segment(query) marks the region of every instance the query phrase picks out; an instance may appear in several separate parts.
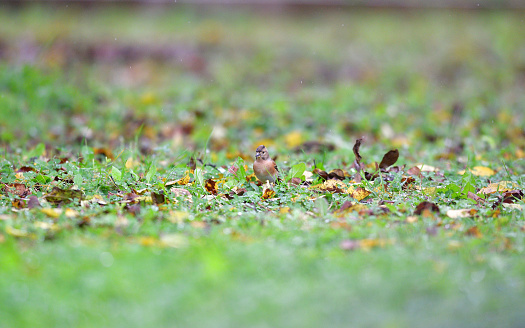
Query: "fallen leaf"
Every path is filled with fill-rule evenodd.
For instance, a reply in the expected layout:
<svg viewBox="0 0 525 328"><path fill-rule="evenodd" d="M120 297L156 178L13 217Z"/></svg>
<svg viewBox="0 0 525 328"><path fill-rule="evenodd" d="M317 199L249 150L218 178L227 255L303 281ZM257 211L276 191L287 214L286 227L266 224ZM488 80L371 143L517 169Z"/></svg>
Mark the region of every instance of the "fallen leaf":
<svg viewBox="0 0 525 328"><path fill-rule="evenodd" d="M216 182L212 179L208 179L205 184L205 188L210 194L217 195L218 191L218 187Z"/></svg>
<svg viewBox="0 0 525 328"><path fill-rule="evenodd" d="M52 218L57 218L61 215L63 211L62 209L52 208L43 208L39 210L46 215Z"/></svg>
<svg viewBox="0 0 525 328"><path fill-rule="evenodd" d="M416 176L421 177L421 169L419 167L415 166L407 170L407 174L411 175L415 175Z"/></svg>
<svg viewBox="0 0 525 328"><path fill-rule="evenodd" d="M154 204L159 205L163 204L167 201L166 200L165 196L162 191L159 193L158 193L151 191L150 195L151 195L152 200Z"/></svg>
<svg viewBox="0 0 525 328"><path fill-rule="evenodd" d="M439 171L439 169L435 167L428 165L424 164L420 164L415 166L420 169L421 172L435 172Z"/></svg>
<svg viewBox="0 0 525 328"><path fill-rule="evenodd" d="M10 226L8 226L5 228L5 232L10 235L14 237L25 237L29 236L29 233L23 230L17 229Z"/></svg>
<svg viewBox="0 0 525 328"><path fill-rule="evenodd" d="M360 201L367 197L371 194L371 192L363 188L359 187L358 188L351 192L351 196L358 201Z"/></svg>
<svg viewBox="0 0 525 328"><path fill-rule="evenodd" d="M468 229L467 230L465 233L467 236L471 236L477 238L481 238L483 236L479 230L477 226L473 226Z"/></svg>
<svg viewBox="0 0 525 328"><path fill-rule="evenodd" d="M477 212L477 210L475 209L450 209L452 210L448 210L446 214L448 217L453 219L470 217L474 216Z"/></svg>
<svg viewBox="0 0 525 328"><path fill-rule="evenodd" d="M344 193L347 188L347 187L342 181L338 180L330 179L331 180L326 180L324 183L308 187L311 189L316 189L324 191L332 192L337 193Z"/></svg>
<svg viewBox="0 0 525 328"><path fill-rule="evenodd" d="M16 199L11 202L13 207L16 209L23 209L27 207L26 202L22 199Z"/></svg>
<svg viewBox="0 0 525 328"><path fill-rule="evenodd" d="M481 188L479 192L483 194L492 194L498 192L506 192L520 187L517 183L510 181L502 181L500 182L494 183L490 183L487 187Z"/></svg>
<svg viewBox="0 0 525 328"><path fill-rule="evenodd" d="M30 172L38 172L35 168L27 166L24 166L22 167L17 170L16 169L16 173L18 173L23 172L21 173Z"/></svg>
<svg viewBox="0 0 525 328"><path fill-rule="evenodd" d="M268 188L266 189L265 189L261 198L263 199L267 199L271 198L275 195L275 191L269 188Z"/></svg>
<svg viewBox="0 0 525 328"><path fill-rule="evenodd" d="M81 200L83 195L82 191L80 190L73 190L61 189L57 187L54 187L51 192L45 195L44 198L49 202L55 204L66 203L70 202L75 199Z"/></svg>
<svg viewBox="0 0 525 328"><path fill-rule="evenodd" d="M185 219L189 217L189 213L184 211L170 211L169 214L169 216L167 216L167 220L172 223L177 224L184 222Z"/></svg>
<svg viewBox="0 0 525 328"><path fill-rule="evenodd" d="M414 212L415 215L420 215L425 211L440 213L439 207L434 203L426 201L424 201L417 205L417 206Z"/></svg>
<svg viewBox="0 0 525 328"><path fill-rule="evenodd" d="M485 201L482 198L470 191L468 191L467 197L470 199L474 200L477 204L483 203Z"/></svg>
<svg viewBox="0 0 525 328"><path fill-rule="evenodd" d="M180 185L185 185L189 183L190 179L190 177L188 173L187 175L177 181L177 184Z"/></svg>
<svg viewBox="0 0 525 328"><path fill-rule="evenodd" d="M290 213L290 208L288 207L282 207L279 209L279 213L282 214Z"/></svg>
<svg viewBox="0 0 525 328"><path fill-rule="evenodd" d="M382 160L379 165L379 168L383 170L394 164L398 159L399 157L399 151L396 149L388 151L383 157Z"/></svg>
<svg viewBox="0 0 525 328"><path fill-rule="evenodd" d="M14 194L22 198L25 198L30 192L29 188L27 188L24 184L20 183L14 183L10 184L4 184L4 191L7 192Z"/></svg>
<svg viewBox="0 0 525 328"><path fill-rule="evenodd" d="M303 139L302 135L300 131L294 131L284 136L288 148L292 148L296 147L302 143L302 139Z"/></svg>
<svg viewBox="0 0 525 328"><path fill-rule="evenodd" d="M474 175L477 176L482 176L486 177L487 176L491 176L495 174L496 172L493 170L487 167L480 166L476 166L471 169L468 170ZM457 173L461 175L465 174L466 170L462 170Z"/></svg>

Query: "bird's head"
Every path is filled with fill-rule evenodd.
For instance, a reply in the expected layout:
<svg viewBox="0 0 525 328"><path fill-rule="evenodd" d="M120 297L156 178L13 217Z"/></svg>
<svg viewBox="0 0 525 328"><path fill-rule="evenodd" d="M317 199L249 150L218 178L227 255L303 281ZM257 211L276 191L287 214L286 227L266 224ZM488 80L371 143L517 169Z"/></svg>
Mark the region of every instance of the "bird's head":
<svg viewBox="0 0 525 328"><path fill-rule="evenodd" d="M257 146L255 158L257 159L262 158L260 159L267 160L269 157L268 152L265 146L264 145L260 145L258 148Z"/></svg>

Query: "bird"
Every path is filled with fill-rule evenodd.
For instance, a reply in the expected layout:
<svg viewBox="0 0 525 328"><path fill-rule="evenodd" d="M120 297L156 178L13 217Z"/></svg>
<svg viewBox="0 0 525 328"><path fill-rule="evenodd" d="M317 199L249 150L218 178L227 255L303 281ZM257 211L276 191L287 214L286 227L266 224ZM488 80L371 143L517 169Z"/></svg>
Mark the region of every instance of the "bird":
<svg viewBox="0 0 525 328"><path fill-rule="evenodd" d="M253 169L256 176L260 181L264 183L268 181L272 183L276 180L279 173L278 168L276 164L269 156L267 149L264 145L257 146L255 158L256 159L253 165Z"/></svg>

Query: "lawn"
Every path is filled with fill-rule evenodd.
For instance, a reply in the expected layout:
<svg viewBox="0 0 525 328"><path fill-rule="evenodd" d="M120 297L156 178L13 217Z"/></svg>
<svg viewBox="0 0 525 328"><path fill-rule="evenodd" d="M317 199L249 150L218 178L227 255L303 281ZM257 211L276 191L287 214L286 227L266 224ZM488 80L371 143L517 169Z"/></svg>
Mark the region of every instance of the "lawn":
<svg viewBox="0 0 525 328"><path fill-rule="evenodd" d="M2 7L0 18L0 327L521 327L525 321L525 220L523 191L525 187L525 31L521 12L490 10L405 10L289 7L129 6L92 5L79 7L64 5ZM272 186L258 183L252 168L257 146L265 144L279 167L281 180Z"/></svg>

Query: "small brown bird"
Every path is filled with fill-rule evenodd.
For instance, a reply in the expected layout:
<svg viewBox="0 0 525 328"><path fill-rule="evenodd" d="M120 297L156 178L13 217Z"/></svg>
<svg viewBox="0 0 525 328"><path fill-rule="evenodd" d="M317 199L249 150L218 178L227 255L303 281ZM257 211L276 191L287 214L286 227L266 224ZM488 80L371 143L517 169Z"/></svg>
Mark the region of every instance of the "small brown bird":
<svg viewBox="0 0 525 328"><path fill-rule="evenodd" d="M253 169L256 176L261 182L265 183L267 180L272 183L276 180L279 173L276 163L270 158L267 150L264 145L260 145L256 150L256 159L253 165Z"/></svg>

